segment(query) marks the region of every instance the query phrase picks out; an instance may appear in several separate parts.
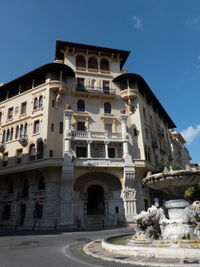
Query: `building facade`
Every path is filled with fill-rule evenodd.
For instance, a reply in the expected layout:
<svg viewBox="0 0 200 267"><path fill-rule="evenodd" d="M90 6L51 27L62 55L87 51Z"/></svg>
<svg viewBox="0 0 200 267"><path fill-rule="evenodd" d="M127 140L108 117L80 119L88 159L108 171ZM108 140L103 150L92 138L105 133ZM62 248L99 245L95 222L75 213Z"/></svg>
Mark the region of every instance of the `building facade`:
<svg viewBox="0 0 200 267"><path fill-rule="evenodd" d="M0 91L0 113L1 139L0 150L1 156L0 179L0 216L3 225L20 225L30 227L38 223L43 227L80 225L85 226L103 219L105 224L111 225L123 222L131 222L137 213L151 205L149 190L142 185L141 181L148 171L155 172L170 164L183 169L190 160L190 156L184 145L185 141L181 135L174 130L175 125L142 77L124 70L123 67L130 52L128 51L61 41L57 41L55 61L40 67L6 84L1 84Z"/></svg>

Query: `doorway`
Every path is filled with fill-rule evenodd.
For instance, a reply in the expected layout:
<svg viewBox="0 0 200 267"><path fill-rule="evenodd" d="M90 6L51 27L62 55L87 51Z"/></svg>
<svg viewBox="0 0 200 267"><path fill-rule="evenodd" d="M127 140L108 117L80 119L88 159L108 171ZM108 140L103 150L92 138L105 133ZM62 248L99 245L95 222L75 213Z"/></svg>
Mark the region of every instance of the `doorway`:
<svg viewBox="0 0 200 267"><path fill-rule="evenodd" d="M21 204L20 207L20 225L23 225L24 224L24 220L26 215L26 204Z"/></svg>
<svg viewBox="0 0 200 267"><path fill-rule="evenodd" d="M103 215L104 213L104 191L102 187L98 185L90 185L92 186L88 187L88 192L87 190L88 195L87 210L87 214L90 215Z"/></svg>

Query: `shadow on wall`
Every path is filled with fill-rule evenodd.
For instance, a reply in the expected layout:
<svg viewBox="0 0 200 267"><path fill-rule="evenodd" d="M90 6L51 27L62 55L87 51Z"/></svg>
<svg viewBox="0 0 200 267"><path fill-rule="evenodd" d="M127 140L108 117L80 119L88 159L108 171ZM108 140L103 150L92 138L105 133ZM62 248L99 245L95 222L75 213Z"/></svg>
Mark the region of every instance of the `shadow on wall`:
<svg viewBox="0 0 200 267"><path fill-rule="evenodd" d="M140 133L138 129L137 129L135 124L132 124L129 131L130 137L131 135L132 143L131 148L132 152L131 154L133 155L133 159L135 158L139 159L141 156L140 150L138 144L139 133Z"/></svg>

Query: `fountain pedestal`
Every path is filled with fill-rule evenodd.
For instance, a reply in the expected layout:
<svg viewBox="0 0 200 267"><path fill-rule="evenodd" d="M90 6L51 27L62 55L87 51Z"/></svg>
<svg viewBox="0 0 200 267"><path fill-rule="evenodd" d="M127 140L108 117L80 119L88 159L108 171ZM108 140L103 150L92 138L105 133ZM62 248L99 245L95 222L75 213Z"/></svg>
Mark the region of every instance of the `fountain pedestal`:
<svg viewBox="0 0 200 267"><path fill-rule="evenodd" d="M191 224L188 224L187 221L184 221L184 210L189 204L186 200L182 199L178 199L176 200L172 200L165 202L165 206L168 210L169 219L164 219L160 222L162 235L163 240L171 240L173 241L181 239L185 239L194 238L194 231L195 227Z"/></svg>

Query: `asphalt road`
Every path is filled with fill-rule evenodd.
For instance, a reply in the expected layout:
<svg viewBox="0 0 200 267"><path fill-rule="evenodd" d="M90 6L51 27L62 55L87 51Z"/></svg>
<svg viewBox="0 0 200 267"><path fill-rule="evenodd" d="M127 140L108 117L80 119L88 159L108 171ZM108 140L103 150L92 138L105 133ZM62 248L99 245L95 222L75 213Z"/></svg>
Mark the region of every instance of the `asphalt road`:
<svg viewBox="0 0 200 267"><path fill-rule="evenodd" d="M106 266L112 267L129 266L126 264L121 264L111 262L107 262L87 256L82 253L81 247L86 243L93 240L113 235L127 233L131 233L131 229L126 229L123 228L119 229L110 230L90 231L61 232L56 232L58 233L48 231L32 232L28 231L8 232L4 231L0 232L0 267L67 267Z"/></svg>

